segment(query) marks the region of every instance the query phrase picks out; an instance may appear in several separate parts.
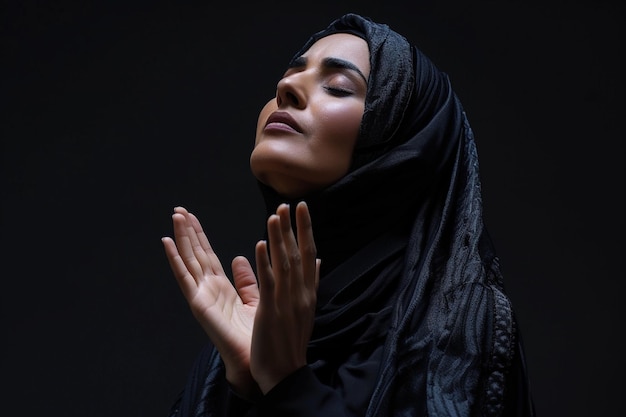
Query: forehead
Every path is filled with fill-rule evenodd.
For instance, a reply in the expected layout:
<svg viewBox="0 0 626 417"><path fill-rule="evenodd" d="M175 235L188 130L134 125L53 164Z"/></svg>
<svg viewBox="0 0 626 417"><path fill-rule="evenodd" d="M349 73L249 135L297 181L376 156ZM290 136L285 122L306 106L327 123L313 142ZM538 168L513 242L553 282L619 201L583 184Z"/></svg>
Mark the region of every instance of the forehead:
<svg viewBox="0 0 626 417"><path fill-rule="evenodd" d="M358 36L346 33L338 33L323 37L315 42L302 56L307 58L310 61L320 60L329 57L340 58L351 62L355 65L367 76L370 69L369 54L369 50L367 42Z"/></svg>

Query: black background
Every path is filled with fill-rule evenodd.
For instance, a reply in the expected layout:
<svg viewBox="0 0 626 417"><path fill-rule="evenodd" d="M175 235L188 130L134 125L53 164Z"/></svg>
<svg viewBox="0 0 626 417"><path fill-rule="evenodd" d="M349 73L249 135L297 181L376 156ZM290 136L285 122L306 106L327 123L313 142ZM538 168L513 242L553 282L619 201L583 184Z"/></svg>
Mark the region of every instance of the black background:
<svg viewBox="0 0 626 417"><path fill-rule="evenodd" d="M175 205L184 205L199 216L226 267L237 253L249 256L263 229L262 204L248 165L258 110L271 95L287 61L309 36L348 10L388 24L416 44L450 77L475 130L481 164L486 222L495 241L524 336L537 410L540 416L614 416L624 390L623 296L621 282L624 278L624 83L623 2L422 1L423 2L261 2L248 5L237 2L5 2L2 7L2 270L1 415L10 416L165 416L205 338L177 288L163 253L160 237L171 233L170 213Z"/></svg>

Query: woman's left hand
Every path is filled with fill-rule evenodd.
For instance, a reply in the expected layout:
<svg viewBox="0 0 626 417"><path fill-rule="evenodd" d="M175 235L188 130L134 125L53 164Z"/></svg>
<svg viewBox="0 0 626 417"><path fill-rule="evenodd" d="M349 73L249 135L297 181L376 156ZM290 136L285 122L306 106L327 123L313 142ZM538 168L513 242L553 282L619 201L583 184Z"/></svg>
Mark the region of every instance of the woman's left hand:
<svg viewBox="0 0 626 417"><path fill-rule="evenodd" d="M283 204L278 207L276 214L269 216L267 223L269 242L269 254L266 241L257 242L256 249L257 274L260 288L260 299L257 309L253 329L250 362L250 371L264 394L287 376L307 364L306 354L313 327L317 296L320 260L316 258L316 250L308 207L302 201L296 208L296 222L297 240L292 230L289 206Z"/></svg>

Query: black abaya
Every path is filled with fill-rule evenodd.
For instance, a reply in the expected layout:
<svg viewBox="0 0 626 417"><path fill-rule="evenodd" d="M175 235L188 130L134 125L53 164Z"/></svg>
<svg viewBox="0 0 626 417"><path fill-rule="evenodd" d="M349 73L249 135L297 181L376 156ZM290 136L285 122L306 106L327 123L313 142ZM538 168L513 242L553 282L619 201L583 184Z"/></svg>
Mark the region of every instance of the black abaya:
<svg viewBox="0 0 626 417"><path fill-rule="evenodd" d="M304 198L310 209L317 249L323 265L315 324L308 351L308 365L286 378L265 396L253 402L243 401L230 392L219 356L210 343L200 355L182 395L173 408L171 416L196 417L236 415L307 416L534 416L519 331L509 298L505 294L497 256L483 224L478 160L472 130L446 75L406 39L385 25L348 13L312 37L295 56L303 54L317 39L338 32L352 33L365 39L369 45L371 69L361 129L350 172L335 184ZM297 201L288 201L260 183L269 216L282 201L295 208Z"/></svg>

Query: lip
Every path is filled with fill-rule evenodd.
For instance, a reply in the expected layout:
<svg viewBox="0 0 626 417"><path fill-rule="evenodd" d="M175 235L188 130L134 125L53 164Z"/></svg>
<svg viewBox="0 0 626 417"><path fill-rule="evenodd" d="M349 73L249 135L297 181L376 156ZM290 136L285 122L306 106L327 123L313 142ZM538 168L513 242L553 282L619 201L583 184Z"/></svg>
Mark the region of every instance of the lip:
<svg viewBox="0 0 626 417"><path fill-rule="evenodd" d="M302 134L302 129L295 120L289 113L282 111L276 111L268 117L265 125L265 129L272 129L294 131Z"/></svg>

